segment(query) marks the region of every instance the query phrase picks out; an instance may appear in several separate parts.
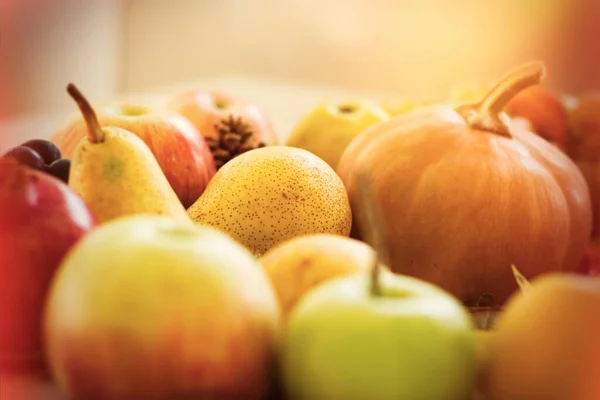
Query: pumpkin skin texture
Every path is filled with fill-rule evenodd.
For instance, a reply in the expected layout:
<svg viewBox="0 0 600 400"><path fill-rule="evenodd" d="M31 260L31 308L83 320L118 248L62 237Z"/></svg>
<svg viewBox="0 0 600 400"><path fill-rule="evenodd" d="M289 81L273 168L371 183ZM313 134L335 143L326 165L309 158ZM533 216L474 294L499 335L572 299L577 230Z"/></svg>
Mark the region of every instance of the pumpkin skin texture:
<svg viewBox="0 0 600 400"><path fill-rule="evenodd" d="M353 213L362 214L357 176L362 172L369 176L376 203L382 212L391 270L431 282L452 293L467 305L476 305L482 294L492 294L497 305L502 305L517 288L510 266L514 263L525 276L532 278L546 272L575 270L583 256L591 234L591 208L588 187L580 171L572 161L557 148L527 129L527 122L510 119L498 110L509 100L504 93L512 93L527 80L535 81L533 74L540 66L532 65L513 73L500 83L482 103L460 107L441 105L420 108L367 129L348 146L340 161L337 171L348 191ZM367 227L361 226L359 217L354 230L360 238ZM470 119L473 113L480 118Z"/></svg>

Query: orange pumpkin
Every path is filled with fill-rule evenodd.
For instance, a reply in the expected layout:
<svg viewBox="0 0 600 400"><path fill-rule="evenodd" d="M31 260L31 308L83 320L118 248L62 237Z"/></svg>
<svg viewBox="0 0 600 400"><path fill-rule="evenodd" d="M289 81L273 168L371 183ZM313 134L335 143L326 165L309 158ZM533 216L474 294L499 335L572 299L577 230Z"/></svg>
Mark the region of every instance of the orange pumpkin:
<svg viewBox="0 0 600 400"><path fill-rule="evenodd" d="M514 71L492 89L480 103L470 103L459 106L441 105L420 108L367 129L348 146L339 163L338 172L348 190L353 211L359 216L361 208L357 178L362 172L369 175L376 200L383 215L390 254L390 268L395 272L414 276L441 286L469 305L474 305L483 294L493 295L496 305L502 305L516 288L510 265L514 264L527 276L532 278L544 272L576 269L590 240L591 226L591 210L589 190L580 170L563 152L529 130L525 121L509 118L502 110L515 94L540 82L544 71L543 63L532 63ZM362 238L361 218L356 218L355 233Z"/></svg>

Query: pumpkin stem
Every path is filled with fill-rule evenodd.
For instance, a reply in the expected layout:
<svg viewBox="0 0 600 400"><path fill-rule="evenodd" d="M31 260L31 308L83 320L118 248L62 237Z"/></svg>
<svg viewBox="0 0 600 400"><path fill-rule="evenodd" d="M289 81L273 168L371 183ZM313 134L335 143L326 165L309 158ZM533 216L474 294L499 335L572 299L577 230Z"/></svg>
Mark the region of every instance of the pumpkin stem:
<svg viewBox="0 0 600 400"><path fill-rule="evenodd" d="M509 126L502 116L502 112L506 105L520 92L529 87L540 83L544 76L545 72L545 67L543 62L533 62L522 66L511 72L504 78L494 86L481 102L462 105L457 108L457 112L461 114L465 120L472 128L483 130L501 135L507 137L512 137Z"/></svg>

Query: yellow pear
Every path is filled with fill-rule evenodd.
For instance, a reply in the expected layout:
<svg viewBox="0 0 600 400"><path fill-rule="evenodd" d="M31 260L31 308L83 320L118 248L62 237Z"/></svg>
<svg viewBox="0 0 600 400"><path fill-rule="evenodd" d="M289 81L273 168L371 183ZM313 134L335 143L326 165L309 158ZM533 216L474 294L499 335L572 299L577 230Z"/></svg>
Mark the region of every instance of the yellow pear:
<svg viewBox="0 0 600 400"><path fill-rule="evenodd" d="M366 243L353 239L331 234L316 234L297 237L276 246L263 255L260 261L270 278L280 303L285 318L303 295L318 285L331 279L355 273L368 271L373 264L375 255L374 249Z"/></svg>
<svg viewBox="0 0 600 400"><path fill-rule="evenodd" d="M196 203L188 209L188 214L194 222L212 226L225 232L259 256L277 244L297 236L320 233L327 233L348 236L352 225L352 216L348 196L342 181L331 167L324 161L306 150L283 146L269 146L249 151L233 159L220 168Z"/></svg>
<svg viewBox="0 0 600 400"><path fill-rule="evenodd" d="M338 101L329 100L323 102L313 109L299 121L292 131L286 142L287 146L297 147L310 151L328 163L331 167L335 169L345 149L352 140L364 130L375 124L389 119L389 115L376 103L368 100Z"/></svg>
<svg viewBox="0 0 600 400"><path fill-rule="evenodd" d="M186 211L162 171L156 159L144 141L134 134L121 128L100 126L93 108L77 88L71 84L67 89L78 105L88 126L88 136L81 140L74 151L69 179L69 186L80 195L93 212L100 224L124 216L138 214L149 214L166 215L191 223Z"/></svg>

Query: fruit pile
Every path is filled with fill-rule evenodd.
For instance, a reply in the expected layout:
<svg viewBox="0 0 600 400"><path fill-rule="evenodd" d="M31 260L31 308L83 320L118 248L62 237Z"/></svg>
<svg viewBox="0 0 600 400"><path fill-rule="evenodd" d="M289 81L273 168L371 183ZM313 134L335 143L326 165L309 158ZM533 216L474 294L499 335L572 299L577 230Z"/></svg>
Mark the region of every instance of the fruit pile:
<svg viewBox="0 0 600 400"><path fill-rule="evenodd" d="M453 93L453 101L418 100L389 102L355 99L319 104L304 116L281 144L264 110L222 92L198 90L175 94L158 108L119 103L95 108L74 84L66 88L79 110L49 140L33 140L9 151L0 158L0 369L24 374L45 373L70 400L248 399L331 400L405 399L600 400L600 349L595 344L600 334L600 234L598 227L600 178L600 103L592 97L564 98L541 85L545 66L534 62L516 69L495 85Z"/></svg>

